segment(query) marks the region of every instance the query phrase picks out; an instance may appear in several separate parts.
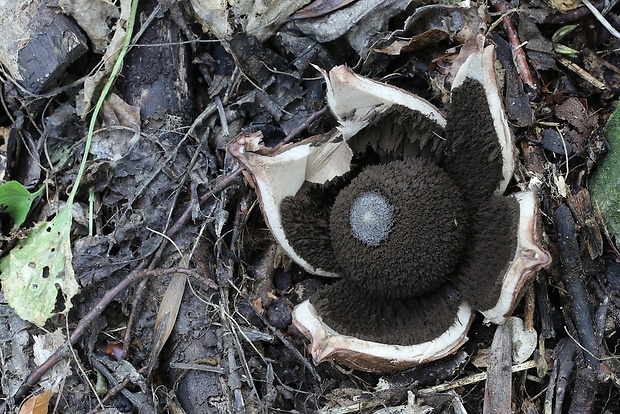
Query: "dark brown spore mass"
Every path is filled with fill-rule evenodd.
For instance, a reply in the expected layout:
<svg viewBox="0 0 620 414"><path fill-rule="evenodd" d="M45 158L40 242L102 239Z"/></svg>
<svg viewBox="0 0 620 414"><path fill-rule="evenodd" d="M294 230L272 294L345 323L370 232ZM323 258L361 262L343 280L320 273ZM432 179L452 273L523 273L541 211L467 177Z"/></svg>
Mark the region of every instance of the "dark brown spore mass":
<svg viewBox="0 0 620 414"><path fill-rule="evenodd" d="M482 85L475 80L467 79L462 85L452 90L452 99L447 111L447 117L446 136L448 148L448 156L443 167L453 178L465 196L469 204L476 205L493 194L502 178L502 170L503 162L501 148L487 101Z"/></svg>
<svg viewBox="0 0 620 414"><path fill-rule="evenodd" d="M454 324L461 300L459 294L450 284L446 284L435 291L421 298L389 299L376 295L370 295L355 284L345 280L341 280L325 288L310 300L325 323L339 333L366 340L395 345L414 345L434 339L442 334Z"/></svg>
<svg viewBox="0 0 620 414"><path fill-rule="evenodd" d="M340 192L333 206L330 217L331 243L345 278L350 285L356 285L374 295L381 295L387 298L400 298L423 294L436 288L449 279L461 256L467 236L467 222L461 194L449 176L434 164L415 159L407 161L399 161L368 167ZM351 204L362 194L368 192L380 193L393 207L393 221L389 235L376 246L368 246L352 233L350 218Z"/></svg>
<svg viewBox="0 0 620 414"><path fill-rule="evenodd" d="M464 256L453 279L456 286L468 300L476 310L487 310L493 308L496 304L500 294L504 276L508 266L514 257L517 246L517 233L519 221L519 205L516 199L497 196L491 196L482 202L478 211L470 220L470 234Z"/></svg>
<svg viewBox="0 0 620 414"><path fill-rule="evenodd" d="M385 112L376 116L370 124L348 141L352 149L357 154L366 152L369 148L379 155L382 163L398 159L425 158L439 164L443 158L445 146L444 130L436 123L421 113L413 112L410 108L396 105Z"/></svg>
<svg viewBox="0 0 620 414"><path fill-rule="evenodd" d="M349 183L349 178L341 177L332 180L322 185L306 182L295 196L285 198L282 202L281 206L282 224L287 238L295 251L313 266L328 271L335 272L339 270L332 248L329 227L329 221L330 211L339 190Z"/></svg>

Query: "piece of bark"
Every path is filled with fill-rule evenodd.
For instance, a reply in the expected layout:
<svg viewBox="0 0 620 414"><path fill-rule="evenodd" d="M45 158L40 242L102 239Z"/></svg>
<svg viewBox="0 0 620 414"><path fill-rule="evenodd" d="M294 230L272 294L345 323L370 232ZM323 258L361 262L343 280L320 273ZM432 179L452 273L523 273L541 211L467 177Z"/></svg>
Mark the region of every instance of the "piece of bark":
<svg viewBox="0 0 620 414"><path fill-rule="evenodd" d="M584 358L589 366L595 367L599 365L596 359L599 355L599 349L595 339L593 320L585 285L585 274L579 250L575 228L575 221L567 204L561 204L555 212L555 225L557 232L557 237L560 253L561 266L570 307L571 315L577 329L580 342L584 349Z"/></svg>
<svg viewBox="0 0 620 414"><path fill-rule="evenodd" d="M584 188L576 194L567 198L567 202L575 218L576 223L580 226L583 243L585 243L591 258L594 259L602 254L603 250L603 239L597 222L593 212L590 197L588 190Z"/></svg>
<svg viewBox="0 0 620 414"><path fill-rule="evenodd" d="M178 117L182 123L192 119L194 110L190 81L190 51L188 46L181 43L184 39L180 30L171 19L168 12L161 18L156 18L148 27L140 39L139 43L144 46L133 48L126 57L123 72L122 86L124 99L131 105L140 107L140 114L143 121L142 129L147 132L160 130L168 122L170 117ZM140 1L138 15L148 16L157 4L156 0Z"/></svg>
<svg viewBox="0 0 620 414"><path fill-rule="evenodd" d="M575 384L572 395L570 408L569 409L569 414L589 414L594 412L595 397L598 384L598 373L592 366L587 366L578 370L575 380Z"/></svg>
<svg viewBox="0 0 620 414"><path fill-rule="evenodd" d="M491 352L489 358L489 366L487 370L483 414L504 413L510 413L512 402L512 373L511 369L512 359L512 340L510 330L506 325L501 325L497 327L491 347Z"/></svg>
<svg viewBox="0 0 620 414"><path fill-rule="evenodd" d="M559 341L555 349L553 358L555 361L550 375L549 384L547 388L544 405L544 413L562 414L562 407L567 394L568 388L575 366L574 357L577 350L577 346L571 338L565 338Z"/></svg>
<svg viewBox="0 0 620 414"><path fill-rule="evenodd" d="M39 93L56 85L63 76L67 67L87 51L87 39L76 24L66 16L55 11L46 1L38 0L27 2L23 2L15 0L0 0L0 33L4 33L0 38L0 62L5 66L12 77L22 86L31 93Z"/></svg>
<svg viewBox="0 0 620 414"><path fill-rule="evenodd" d="M535 279L537 306L538 311L541 323L541 336L547 339L556 337L555 329L553 324L551 303L549 296L546 272L541 271Z"/></svg>
<svg viewBox="0 0 620 414"><path fill-rule="evenodd" d="M463 351L459 351L454 355L413 368L409 370L397 372L383 377L386 383L386 387L392 390L406 390L412 387L419 387L429 386L448 381L455 377L469 360L471 356Z"/></svg>
<svg viewBox="0 0 620 414"><path fill-rule="evenodd" d="M523 83L515 66L513 61L511 45L498 35L492 37L497 46L496 50L497 56L501 63L505 71L505 90L504 107L509 120L514 125L520 127L530 126L534 124L535 119L528 95L524 91Z"/></svg>
<svg viewBox="0 0 620 414"><path fill-rule="evenodd" d="M547 163L542 147L531 142L523 139L520 143L523 155L523 161L526 168L529 172L539 177L543 177L546 172L546 163Z"/></svg>

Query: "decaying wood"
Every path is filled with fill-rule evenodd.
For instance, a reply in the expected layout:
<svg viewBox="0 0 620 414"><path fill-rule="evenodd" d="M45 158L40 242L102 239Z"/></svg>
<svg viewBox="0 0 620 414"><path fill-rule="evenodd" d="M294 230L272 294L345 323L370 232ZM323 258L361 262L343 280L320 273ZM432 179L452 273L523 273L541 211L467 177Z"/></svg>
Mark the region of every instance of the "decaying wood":
<svg viewBox="0 0 620 414"><path fill-rule="evenodd" d="M125 66L123 70L125 81L122 86L125 100L132 105L140 107L141 117L143 121L143 130L154 131L166 126L167 118L175 116L187 122L193 114L192 88L190 84L190 46L180 43L183 39L181 31L170 18L153 20L140 39L140 45L133 48L127 56ZM139 11L150 13L157 5L157 1L148 0L140 2Z"/></svg>
<svg viewBox="0 0 620 414"><path fill-rule="evenodd" d="M564 412L562 409L565 397L567 396L569 384L575 368L574 356L578 349L576 344L570 339L565 338L558 343L554 352L554 356L555 364L553 365L545 398L544 407L544 413L560 414Z"/></svg>
<svg viewBox="0 0 620 414"><path fill-rule="evenodd" d="M541 334L543 338L554 338L556 334L551 313L551 304L549 296L549 289L548 287L546 273L542 272L535 278L535 288L537 308L541 323Z"/></svg>
<svg viewBox="0 0 620 414"><path fill-rule="evenodd" d="M598 363L596 359L599 355L599 348L595 341L593 321L590 305L585 287L585 274L580 255L575 228L575 221L568 206L564 204L558 207L555 214L555 222L560 253L561 264L572 317L578 333L580 342L584 349L584 357L590 366L596 367Z"/></svg>
<svg viewBox="0 0 620 414"><path fill-rule="evenodd" d="M0 0L0 33L12 35L0 37L0 61L7 69L13 79L31 93L39 93L55 85L65 74L65 70L88 50L86 38L77 25L65 15L56 12L48 2L43 0L24 2L13 0Z"/></svg>
<svg viewBox="0 0 620 414"><path fill-rule="evenodd" d="M561 204L555 212L555 222L565 285L569 302L571 316L577 330L578 338L570 338L579 341L585 363L577 372L577 380L574 387L570 410L571 413L589 413L592 409L598 383L600 364L598 360L600 356L599 344L596 339L592 313L585 286L586 277L580 255L575 228L575 221L567 205Z"/></svg>
<svg viewBox="0 0 620 414"><path fill-rule="evenodd" d="M602 254L603 250L603 240L600 229L593 212L590 197L588 190L584 188L577 193L567 198L567 202L575 218L575 222L579 227L583 239L582 243L585 244L591 258L594 259Z"/></svg>
<svg viewBox="0 0 620 414"><path fill-rule="evenodd" d="M512 398L512 374L511 370L512 358L512 342L510 330L506 325L499 325L496 330L491 347L491 353L489 357L489 366L487 370L487 379L486 381L483 414L503 413L507 413L511 412Z"/></svg>

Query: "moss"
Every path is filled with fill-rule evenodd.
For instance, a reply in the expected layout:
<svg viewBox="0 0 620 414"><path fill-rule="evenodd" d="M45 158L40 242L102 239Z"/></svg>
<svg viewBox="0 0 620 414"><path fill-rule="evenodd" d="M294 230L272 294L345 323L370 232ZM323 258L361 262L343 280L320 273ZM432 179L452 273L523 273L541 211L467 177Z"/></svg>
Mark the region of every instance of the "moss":
<svg viewBox="0 0 620 414"><path fill-rule="evenodd" d="M604 159L598 163L590 182L590 190L593 201L597 203L603 216L606 225L611 234L616 237L616 245L620 245L620 109L616 109L610 118L604 130L604 136L608 139L610 146L610 151Z"/></svg>

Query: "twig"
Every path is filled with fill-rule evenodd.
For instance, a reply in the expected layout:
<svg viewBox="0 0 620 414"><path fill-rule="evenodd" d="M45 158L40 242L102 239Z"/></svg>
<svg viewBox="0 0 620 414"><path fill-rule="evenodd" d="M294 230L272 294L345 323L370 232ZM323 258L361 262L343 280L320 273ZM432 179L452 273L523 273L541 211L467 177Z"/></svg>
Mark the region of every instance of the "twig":
<svg viewBox="0 0 620 414"><path fill-rule="evenodd" d="M545 338L555 338L555 330L552 319L551 312L551 307L548 290L546 272L540 272L535 279L535 290L537 301L537 307L541 322L542 327L541 330L541 336Z"/></svg>
<svg viewBox="0 0 620 414"><path fill-rule="evenodd" d="M575 367L573 359L577 348L574 342L564 337L557 345L554 351L554 357L555 363L551 372L549 383L545 396L544 407L544 413L549 413L558 414L562 413L562 406L566 393L568 385Z"/></svg>
<svg viewBox="0 0 620 414"><path fill-rule="evenodd" d="M224 176L215 183L211 189L201 196L199 203L202 207L214 195L227 187L241 174L242 170L239 166L227 175ZM191 217L192 209L193 208L190 203L181 214L174 225L166 232L166 237L171 238L188 223ZM158 263L167 245L168 241L163 238L162 243L150 263Z"/></svg>
<svg viewBox="0 0 620 414"><path fill-rule="evenodd" d="M422 389L415 392L418 395L427 395L444 392L464 386L474 384L486 380L487 376L486 372L483 373L475 374L452 382ZM531 360L518 364L514 365L510 368L512 373L529 370L529 369L538 367L536 361Z"/></svg>
<svg viewBox="0 0 620 414"><path fill-rule="evenodd" d="M288 143L294 139L305 130L307 129L310 124L321 117L327 112L328 108L325 107L315 112L308 117L305 121L295 128L283 139L282 143Z"/></svg>
<svg viewBox="0 0 620 414"><path fill-rule="evenodd" d="M79 338L83 335L95 319L99 317L116 296L122 292L135 282L145 277L155 276L159 276L176 273L184 273L190 275L195 275L194 271L186 269L173 268L169 269L162 269L143 271L133 271L124 279L113 288L106 293L98 302L79 322L66 343L53 354L41 365L35 369L17 391L13 397L15 401L21 400L39 380L48 371L57 363L70 355L69 351L69 347L76 343ZM7 407L7 400L0 404L0 414L4 413Z"/></svg>
<svg viewBox="0 0 620 414"><path fill-rule="evenodd" d="M491 347L491 352L489 358L489 366L487 370L487 377L484 400L483 414L500 413L507 413L511 411L512 399L512 378L510 369L512 358L512 342L510 330L505 324L497 327Z"/></svg>
<svg viewBox="0 0 620 414"><path fill-rule="evenodd" d="M104 404L112 398L114 397L126 387L129 383L131 378L128 376L111 389L109 389L105 396L101 399L101 403ZM100 412L100 407L96 407L87 414L95 414ZM143 372L137 371L141 374Z"/></svg>
<svg viewBox="0 0 620 414"><path fill-rule="evenodd" d="M589 414L593 413L596 392L598 384L598 370L590 366L585 366L577 371L574 388L571 397L571 404L569 410L569 414Z"/></svg>
<svg viewBox="0 0 620 414"><path fill-rule="evenodd" d="M580 255L575 228L575 221L569 208L566 204L561 204L555 212L555 224L565 285L567 291L572 318L575 324L581 344L588 351L584 353L584 358L589 366L595 368L599 366L597 359L600 355L595 339L594 326L585 288L585 277Z"/></svg>
<svg viewBox="0 0 620 414"><path fill-rule="evenodd" d="M420 388L426 386L449 381L456 377L462 370L462 368L470 361L470 355L464 351L459 351L451 357L445 358L419 366L409 370L399 372L384 376L384 379L389 389L409 389L413 387Z"/></svg>
<svg viewBox="0 0 620 414"><path fill-rule="evenodd" d="M508 16L504 16L502 20L512 48L517 67L523 82L533 90L537 89L536 85L532 76L526 56L516 30L512 22ZM503 2L495 2L493 5L497 11L504 13L508 8Z"/></svg>
<svg viewBox="0 0 620 414"><path fill-rule="evenodd" d="M552 14L548 15L543 22L545 24L563 24L581 20L591 12L585 7L579 7L579 8L565 12ZM594 7L598 10L603 10L607 0L602 0L594 3Z"/></svg>
<svg viewBox="0 0 620 414"><path fill-rule="evenodd" d="M556 58L561 64L579 76L583 79L591 84L596 88L600 90L606 90L606 85L602 82L595 78L590 74L582 68L568 59L562 56L557 55Z"/></svg>

